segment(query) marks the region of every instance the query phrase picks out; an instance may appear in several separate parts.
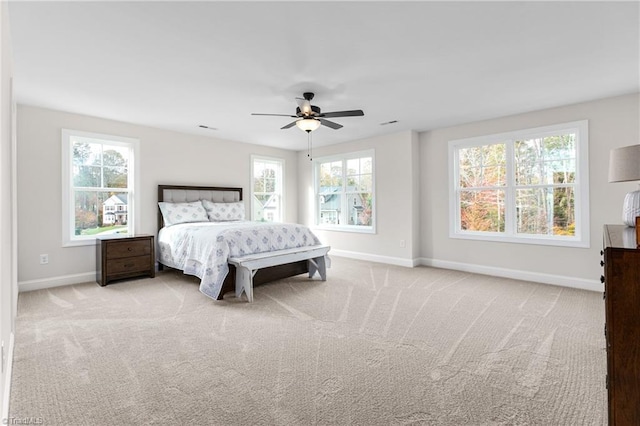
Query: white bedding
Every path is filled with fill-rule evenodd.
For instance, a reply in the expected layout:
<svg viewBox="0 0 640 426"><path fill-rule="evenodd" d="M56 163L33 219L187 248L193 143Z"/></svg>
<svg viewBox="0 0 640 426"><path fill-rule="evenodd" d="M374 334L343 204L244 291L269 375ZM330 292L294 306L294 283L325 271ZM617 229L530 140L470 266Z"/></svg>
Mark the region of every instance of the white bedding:
<svg viewBox="0 0 640 426"><path fill-rule="evenodd" d="M233 221L229 222L206 222L178 224L160 229L158 237L159 259L162 264L181 270L186 274L197 276L201 279L200 291L207 296L217 299L221 290L223 282L229 271L228 258L271 251L308 246L321 245L320 241L306 226L297 224L281 224L245 221Z"/></svg>

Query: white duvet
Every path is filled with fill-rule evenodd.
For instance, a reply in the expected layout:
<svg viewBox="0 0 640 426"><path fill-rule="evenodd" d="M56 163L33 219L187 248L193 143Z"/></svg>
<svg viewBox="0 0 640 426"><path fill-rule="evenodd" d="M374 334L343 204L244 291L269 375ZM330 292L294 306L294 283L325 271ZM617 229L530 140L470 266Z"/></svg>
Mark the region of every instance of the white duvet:
<svg viewBox="0 0 640 426"><path fill-rule="evenodd" d="M244 256L250 254L308 246L321 245L320 241L306 226L297 224L281 224L245 221L233 221L231 222L203 222L172 225L161 229L158 236L159 259L162 264L181 270L186 274L197 276L201 279L200 292L212 298L217 299L221 290L223 282L229 271L228 258Z"/></svg>

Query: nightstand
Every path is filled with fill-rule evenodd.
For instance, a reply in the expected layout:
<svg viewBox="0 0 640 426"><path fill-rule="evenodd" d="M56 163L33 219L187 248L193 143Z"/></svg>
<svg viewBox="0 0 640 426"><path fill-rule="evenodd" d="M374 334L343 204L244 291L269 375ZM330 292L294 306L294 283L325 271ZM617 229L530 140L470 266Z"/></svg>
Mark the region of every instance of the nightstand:
<svg viewBox="0 0 640 426"><path fill-rule="evenodd" d="M150 235L138 235L125 237L116 235L96 236L96 280L99 285L105 286L111 281L120 279L144 276L155 277L155 249L154 236Z"/></svg>

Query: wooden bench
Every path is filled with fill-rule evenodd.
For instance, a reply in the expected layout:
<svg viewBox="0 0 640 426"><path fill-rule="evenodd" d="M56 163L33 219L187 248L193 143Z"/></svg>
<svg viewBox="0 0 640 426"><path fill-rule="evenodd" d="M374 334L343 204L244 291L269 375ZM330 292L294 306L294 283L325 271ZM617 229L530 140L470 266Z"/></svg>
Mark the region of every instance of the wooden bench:
<svg viewBox="0 0 640 426"><path fill-rule="evenodd" d="M259 269L279 265L295 262L303 260L307 260L309 269L309 278L314 277L316 270L324 282L326 279L326 267L325 256L330 249L330 246L308 246L296 248L281 250L274 252L269 252L252 254L241 257L235 257L229 258L228 262L236 267L235 294L239 299L244 291L250 303L253 299L253 277Z"/></svg>

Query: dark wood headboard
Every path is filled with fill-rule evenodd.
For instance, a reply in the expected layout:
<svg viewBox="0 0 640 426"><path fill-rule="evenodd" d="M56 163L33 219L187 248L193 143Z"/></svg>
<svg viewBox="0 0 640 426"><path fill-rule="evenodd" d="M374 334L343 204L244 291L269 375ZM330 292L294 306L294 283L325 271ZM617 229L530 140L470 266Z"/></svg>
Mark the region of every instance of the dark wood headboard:
<svg viewBox="0 0 640 426"><path fill-rule="evenodd" d="M158 202L190 202L200 200L208 200L214 202L235 202L243 200L243 189L235 187L190 186L182 185L158 185ZM162 214L158 207L158 231L164 226Z"/></svg>

